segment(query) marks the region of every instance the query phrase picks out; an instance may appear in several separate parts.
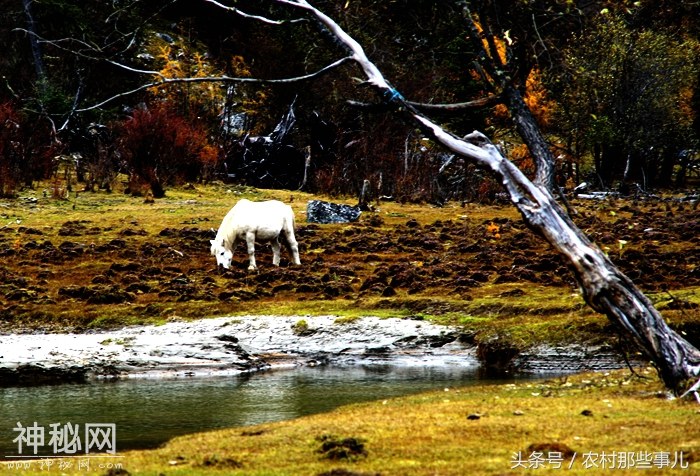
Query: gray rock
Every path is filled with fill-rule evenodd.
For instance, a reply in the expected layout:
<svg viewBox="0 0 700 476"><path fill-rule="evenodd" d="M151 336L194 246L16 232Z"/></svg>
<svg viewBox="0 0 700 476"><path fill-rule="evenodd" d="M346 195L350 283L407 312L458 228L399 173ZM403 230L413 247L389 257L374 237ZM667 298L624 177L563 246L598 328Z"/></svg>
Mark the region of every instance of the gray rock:
<svg viewBox="0 0 700 476"><path fill-rule="evenodd" d="M310 200L307 205L307 221L313 223L329 224L332 223L343 223L354 222L358 220L361 214L361 210L359 207L316 200Z"/></svg>

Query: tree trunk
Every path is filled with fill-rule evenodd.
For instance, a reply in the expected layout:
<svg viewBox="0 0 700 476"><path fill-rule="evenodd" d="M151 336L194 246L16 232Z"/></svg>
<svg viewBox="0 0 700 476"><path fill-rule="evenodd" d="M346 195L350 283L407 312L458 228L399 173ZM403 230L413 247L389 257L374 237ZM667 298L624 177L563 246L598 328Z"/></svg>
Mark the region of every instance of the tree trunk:
<svg viewBox="0 0 700 476"><path fill-rule="evenodd" d="M663 151L659 160L661 162L659 167L657 183L659 187L669 187L672 183L672 177L674 168L678 160L680 155L676 149L666 148Z"/></svg>
<svg viewBox="0 0 700 476"><path fill-rule="evenodd" d="M615 179L622 171L620 164L625 153L625 151L623 147L617 144L603 143L601 148L600 165L598 172L604 187L608 188L612 186Z"/></svg>
<svg viewBox="0 0 700 476"><path fill-rule="evenodd" d="M675 181L675 185L678 189L686 186L687 173L692 159L692 151L683 151L680 156L679 165L679 169L676 175ZM700 122L700 120L697 121Z"/></svg>
<svg viewBox="0 0 700 476"><path fill-rule="evenodd" d="M579 285L585 301L596 311L605 314L624 335L628 336L655 365L666 386L678 394L687 387L688 381L700 375L700 351L671 329L651 303L632 282L629 278L619 271L601 250L591 242L571 220L546 189L534 185L513 164L503 157L495 146L481 133L475 132L466 137L464 141L455 138L425 118L416 118L431 130L435 138L452 151L489 167L499 177L525 222L531 229L544 238L565 258ZM466 145L475 145L480 150L476 151Z"/></svg>
<svg viewBox="0 0 700 476"><path fill-rule="evenodd" d="M512 85L509 85L504 88L503 95L508 109L511 114L517 130L519 134L528 147L536 165L536 175L534 181L537 184L545 187L549 190L554 191L556 186L554 169L555 159L544 137L543 137L535 119L530 110L527 106L519 90Z"/></svg>
<svg viewBox="0 0 700 476"><path fill-rule="evenodd" d="M29 39L31 47L37 79L41 87L45 79L45 75L42 55L38 40L36 29L36 25L31 10L31 5L34 0L22 0L26 18L27 20L27 30L29 33Z"/></svg>

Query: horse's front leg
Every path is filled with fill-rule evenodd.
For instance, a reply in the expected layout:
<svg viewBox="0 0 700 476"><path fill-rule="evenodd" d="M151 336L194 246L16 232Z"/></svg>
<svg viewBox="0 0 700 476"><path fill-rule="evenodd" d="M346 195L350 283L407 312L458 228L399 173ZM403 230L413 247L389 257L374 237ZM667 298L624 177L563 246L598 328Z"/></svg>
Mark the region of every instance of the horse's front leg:
<svg viewBox="0 0 700 476"><path fill-rule="evenodd" d="M249 264L248 271L254 271L257 269L255 257L254 255L255 251L255 232L247 232L246 235L247 250L249 258Z"/></svg>
<svg viewBox="0 0 700 476"><path fill-rule="evenodd" d="M280 246L279 237L275 237L271 242L271 246L273 251L273 265L278 266L279 266L280 260Z"/></svg>

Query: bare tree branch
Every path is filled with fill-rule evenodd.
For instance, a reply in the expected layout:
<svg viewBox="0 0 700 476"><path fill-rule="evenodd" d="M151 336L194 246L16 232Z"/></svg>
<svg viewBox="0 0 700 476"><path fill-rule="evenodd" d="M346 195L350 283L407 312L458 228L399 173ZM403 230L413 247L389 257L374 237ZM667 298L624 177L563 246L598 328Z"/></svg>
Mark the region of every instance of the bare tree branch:
<svg viewBox="0 0 700 476"><path fill-rule="evenodd" d="M21 28L15 28L13 31L23 32L35 36L40 43L50 44L51 46L76 56L95 61L104 61L125 70L141 74L156 75L160 75L160 72L156 71L138 69L110 59L88 54L82 51L78 51L65 46L61 43L76 43L84 47L88 51L99 53L103 51L97 46L91 45L81 40L74 38L67 38L51 40L44 38L37 34Z"/></svg>
<svg viewBox="0 0 700 476"><path fill-rule="evenodd" d="M84 112L92 110L97 109L119 98L129 96L136 93L143 91L161 84L161 82L155 82L151 83L145 84L131 90L122 92L117 94L98 103L87 107L81 108L74 110L77 112Z"/></svg>
<svg viewBox="0 0 700 476"><path fill-rule="evenodd" d="M164 77L160 72L139 70L116 62L110 61L111 64L131 71L143 74L150 74L159 76L161 79L118 94L104 100L99 103L80 109L76 109L77 113L99 108L106 104L122 97L128 96L151 88L180 83L209 83L213 82L226 83L236 83L271 84L286 84L307 81L321 76L353 60L351 57L344 57L312 73L295 77L270 79L245 77L234 77L224 76L175 78L170 78Z"/></svg>
<svg viewBox="0 0 700 476"><path fill-rule="evenodd" d="M81 96L81 92L83 87L83 83L82 78L80 78L76 93L75 93L71 107L71 109L67 115L65 120L63 124L58 129L58 131L62 131L66 129L71 119L77 111L77 106L79 102Z"/></svg>
<svg viewBox="0 0 700 476"><path fill-rule="evenodd" d="M465 102L440 104L426 103L410 101L405 102L418 110L442 113L459 113L470 110L479 109L492 106L502 102L501 96L496 95L491 95ZM385 105L374 103L368 103L351 100L348 100L347 103L354 107L369 109L386 109Z"/></svg>
<svg viewBox="0 0 700 476"><path fill-rule="evenodd" d="M407 101L407 103L416 108L424 111L447 112L459 112L493 106L502 102L502 98L500 96L491 94L487 96L469 101L456 103L437 104L416 102L412 101Z"/></svg>
<svg viewBox="0 0 700 476"><path fill-rule="evenodd" d="M210 3L225 10L236 14L244 18L260 21L267 24L276 25L281 25L287 23L293 23L302 21L306 21L305 19L283 20L274 20L261 16L248 14L235 7L230 7L223 4L215 0L204 0L205 2Z"/></svg>

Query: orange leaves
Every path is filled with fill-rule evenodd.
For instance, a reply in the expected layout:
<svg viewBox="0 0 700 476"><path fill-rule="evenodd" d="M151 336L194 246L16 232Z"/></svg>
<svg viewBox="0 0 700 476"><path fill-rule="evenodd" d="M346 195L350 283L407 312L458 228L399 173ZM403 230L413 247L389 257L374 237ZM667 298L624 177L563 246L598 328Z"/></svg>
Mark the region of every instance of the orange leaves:
<svg viewBox="0 0 700 476"><path fill-rule="evenodd" d="M492 55L495 54L491 47L492 43L495 47L495 53L498 57L499 61L494 61L497 65L498 63L502 64L506 64L506 42L502 39L495 36L489 39L485 37L483 29L479 21L474 21L474 24L478 32L482 37L482 42L484 51ZM506 39L509 40L508 36L508 32L506 32Z"/></svg>
<svg viewBox="0 0 700 476"><path fill-rule="evenodd" d="M534 173L535 169L535 163L532 157L526 144L521 144L514 147L510 154L510 158L513 163L521 170L526 174L530 174Z"/></svg>
<svg viewBox="0 0 700 476"><path fill-rule="evenodd" d="M501 237L500 231L500 226L492 222L490 222L486 227L486 235L495 239L500 239Z"/></svg>
<svg viewBox="0 0 700 476"><path fill-rule="evenodd" d="M556 103L547 97L547 91L542 82L542 75L538 68L534 68L530 73L526 81L526 90L524 100L526 104L536 119L540 127L546 128L551 122L556 105Z"/></svg>
<svg viewBox="0 0 700 476"><path fill-rule="evenodd" d="M492 115L493 119L500 121L504 121L510 117L510 112L505 104L499 103L493 107L492 111Z"/></svg>
<svg viewBox="0 0 700 476"><path fill-rule="evenodd" d="M526 81L525 93L523 99L537 121L538 125L545 129L551 124L557 106L555 101L551 100L548 96L547 91L542 82L542 75L538 68L534 68L530 73ZM503 121L509 118L510 114L507 107L503 104L497 104L492 110L492 120L499 121Z"/></svg>
<svg viewBox="0 0 700 476"><path fill-rule="evenodd" d="M217 163L219 156L218 149L210 144L204 144L200 149L197 154L200 162L204 165L214 165Z"/></svg>

